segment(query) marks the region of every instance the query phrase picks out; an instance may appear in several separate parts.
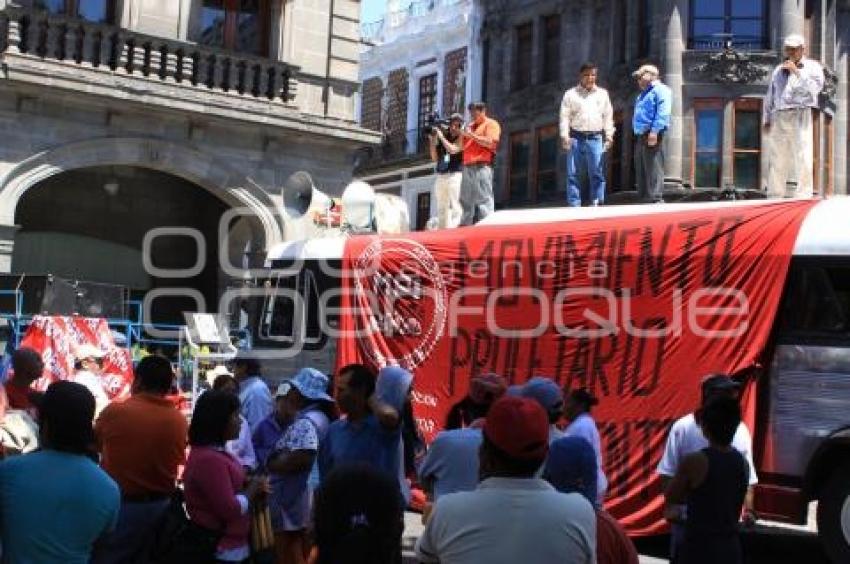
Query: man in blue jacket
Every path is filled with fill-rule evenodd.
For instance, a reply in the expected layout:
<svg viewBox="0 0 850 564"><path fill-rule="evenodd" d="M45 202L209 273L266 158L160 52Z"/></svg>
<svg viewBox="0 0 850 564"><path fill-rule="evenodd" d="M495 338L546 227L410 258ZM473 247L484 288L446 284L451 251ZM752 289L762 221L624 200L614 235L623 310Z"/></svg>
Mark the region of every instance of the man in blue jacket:
<svg viewBox="0 0 850 564"><path fill-rule="evenodd" d="M663 138L670 123L672 104L672 91L659 80L659 69L653 65L645 64L633 73L641 91L636 100L633 121L633 131L636 139L635 152L635 162L638 194L642 201L648 203L659 203L663 201L662 196L664 180L664 161Z"/></svg>

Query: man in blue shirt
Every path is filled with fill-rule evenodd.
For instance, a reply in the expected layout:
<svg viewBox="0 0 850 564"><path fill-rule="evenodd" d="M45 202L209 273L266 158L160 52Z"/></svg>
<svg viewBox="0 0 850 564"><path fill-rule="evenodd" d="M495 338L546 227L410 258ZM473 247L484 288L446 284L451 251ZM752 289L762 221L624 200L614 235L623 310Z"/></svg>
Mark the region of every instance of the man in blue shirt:
<svg viewBox="0 0 850 564"><path fill-rule="evenodd" d="M120 507L120 493L118 485L89 457L88 451L94 442L93 421L95 406L94 396L83 386L74 382L62 381L50 385L43 397L40 407L41 434L43 450L7 459L0 464L0 537L2 541L4 562L43 564L88 564L94 542L115 527Z"/></svg>
<svg viewBox="0 0 850 564"><path fill-rule="evenodd" d="M663 138L670 123L672 106L672 91L659 80L659 71L656 66L645 64L633 73L641 91L636 100L633 121L633 131L636 139L635 152L635 160L638 195L642 201L649 203L663 203L662 195L664 179L664 161Z"/></svg>
<svg viewBox="0 0 850 564"><path fill-rule="evenodd" d="M323 480L334 468L350 463L365 463L395 478L399 477L401 465L401 418L398 410L380 400L375 392L376 376L373 371L363 365L348 365L341 370L337 380L336 397L340 410L346 414L345 418L336 421L330 425L326 438L320 448L318 459L320 476Z"/></svg>
<svg viewBox="0 0 850 564"><path fill-rule="evenodd" d="M242 416L248 421L252 433L256 431L262 421L274 411L274 405L268 385L263 381L260 371L260 364L256 359L246 356L238 357L233 361L233 375L239 384L239 395Z"/></svg>

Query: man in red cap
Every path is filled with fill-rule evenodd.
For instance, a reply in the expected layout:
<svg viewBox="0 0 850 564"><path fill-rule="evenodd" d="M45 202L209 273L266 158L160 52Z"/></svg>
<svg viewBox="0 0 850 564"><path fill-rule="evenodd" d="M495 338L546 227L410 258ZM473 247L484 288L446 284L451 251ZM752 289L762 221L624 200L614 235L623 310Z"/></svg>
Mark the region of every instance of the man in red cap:
<svg viewBox="0 0 850 564"><path fill-rule="evenodd" d="M536 564L590 564L596 562L596 518L592 505L579 494L561 494L545 481L534 476L545 459L549 448L549 421L543 408L534 400L516 397L502 397L491 406L484 424L482 446L479 454L481 481L476 491L448 494L438 500L424 532L416 544L416 552L420 562L438 562L442 564L514 564L518 562L532 562Z"/></svg>

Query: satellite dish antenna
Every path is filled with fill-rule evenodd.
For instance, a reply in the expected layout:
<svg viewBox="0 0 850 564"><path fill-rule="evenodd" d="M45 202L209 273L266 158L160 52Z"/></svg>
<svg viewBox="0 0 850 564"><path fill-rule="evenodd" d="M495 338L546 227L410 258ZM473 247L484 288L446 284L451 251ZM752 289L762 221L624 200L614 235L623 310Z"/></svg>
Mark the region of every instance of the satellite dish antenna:
<svg viewBox="0 0 850 564"><path fill-rule="evenodd" d="M343 221L352 231L356 232L371 231L373 227L374 213L374 204L376 197L375 193L371 186L367 183L362 181L352 181L345 189L342 196L342 205Z"/></svg>
<svg viewBox="0 0 850 564"><path fill-rule="evenodd" d="M282 192L283 203L285 211L290 217L297 218L304 216L311 208L315 207L332 208L332 200L326 195L315 187L313 180L310 174L304 171L298 171L289 176L285 182Z"/></svg>

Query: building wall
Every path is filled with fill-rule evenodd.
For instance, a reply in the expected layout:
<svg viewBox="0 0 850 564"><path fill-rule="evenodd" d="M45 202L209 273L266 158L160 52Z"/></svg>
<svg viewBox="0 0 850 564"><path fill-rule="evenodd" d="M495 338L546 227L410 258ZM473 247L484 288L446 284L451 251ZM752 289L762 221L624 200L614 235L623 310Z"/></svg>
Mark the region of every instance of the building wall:
<svg viewBox="0 0 850 564"><path fill-rule="evenodd" d="M590 59L599 65L599 84L609 90L619 122L615 150L609 154L609 192L633 189L631 115L637 88L629 73L646 61L660 66L663 81L674 91L673 120L665 138L666 186L672 193L686 188L720 188L737 185L735 162L743 152L736 147L735 127L743 128L746 109L755 112L767 88L767 77L779 60L783 37L791 32L807 34L812 54L838 74L837 93L832 101L824 100L816 117L816 175L820 192L846 192L847 131L846 126L847 30L840 24L848 9L848 2L832 0L765 0L764 47L743 46L737 49L750 59L731 73L732 80L718 80L709 57L722 51L722 38L702 50L693 45L690 0L557 2L550 0L482 0L482 41L486 46L485 90L491 116L503 123L503 136L496 167L496 196L498 205L565 203L565 153L554 156L559 194L553 202L538 200L539 137L558 121L558 108L564 91L576 84L579 65ZM719 181L706 184L696 172L698 165L696 137L698 128L711 123L719 140ZM545 81L542 73L545 46L544 17L560 17L560 69L556 80ZM517 84L521 60L520 26L531 24L532 30L530 85ZM757 189L763 189L767 173L767 137L755 132L761 148ZM510 188L513 173L515 186L529 189L528 198L511 197ZM740 69L756 71L752 76L740 76Z"/></svg>
<svg viewBox="0 0 850 564"><path fill-rule="evenodd" d="M419 218L417 203L421 194L429 193L433 184L433 169L419 128L420 98L420 82L424 77L436 76L436 92L434 110L444 118L455 112L465 114L465 105L478 94L477 75L474 67L480 60L480 50L475 41L478 32L476 4L471 0L418 0L403 10L397 3L388 5L388 14L384 20L370 25L364 34L367 43L361 55L360 74L363 94L360 103L360 124L371 129L376 125L375 116L380 116L376 129L383 133L383 146L372 151L357 172L358 176L381 190L396 191L408 203L412 225L424 224L427 218ZM436 201L431 201L430 215L436 214ZM375 89L384 85L380 95L375 97Z"/></svg>
<svg viewBox="0 0 850 564"><path fill-rule="evenodd" d="M377 135L354 124L353 103L357 88L357 61L350 48L359 34L359 3L351 0L269 0L281 24L270 38L273 56L264 59L223 50L204 49L180 38L191 35L192 18L200 3L195 0L124 0L117 3L116 18L125 28L91 24L63 26L59 18L52 18L46 37L46 53L36 49L34 36L21 38L21 26L30 18L44 18L26 6L0 6L0 32L6 72L0 81L0 132L9 140L0 147L0 271L8 270L14 243L16 206L24 193L57 174L88 167L119 165L153 169L182 178L212 193L230 207L246 207L257 215L259 251L285 237L289 219L280 214L281 190L288 175L298 170L310 171L318 187L330 195L339 195L352 176L352 157L358 147L376 145ZM302 35L309 21L322 21L326 29L323 61L311 57L307 51L286 47L316 40ZM281 73L290 68L276 59L306 65L289 80L298 84L290 99L283 95ZM217 67L198 67L209 53L215 54ZM269 97L264 89L270 72L277 77ZM112 52L99 43L101 36L117 43ZM194 69L199 74L195 83L192 61L179 53L198 54ZM160 62L160 47L168 54Z"/></svg>

